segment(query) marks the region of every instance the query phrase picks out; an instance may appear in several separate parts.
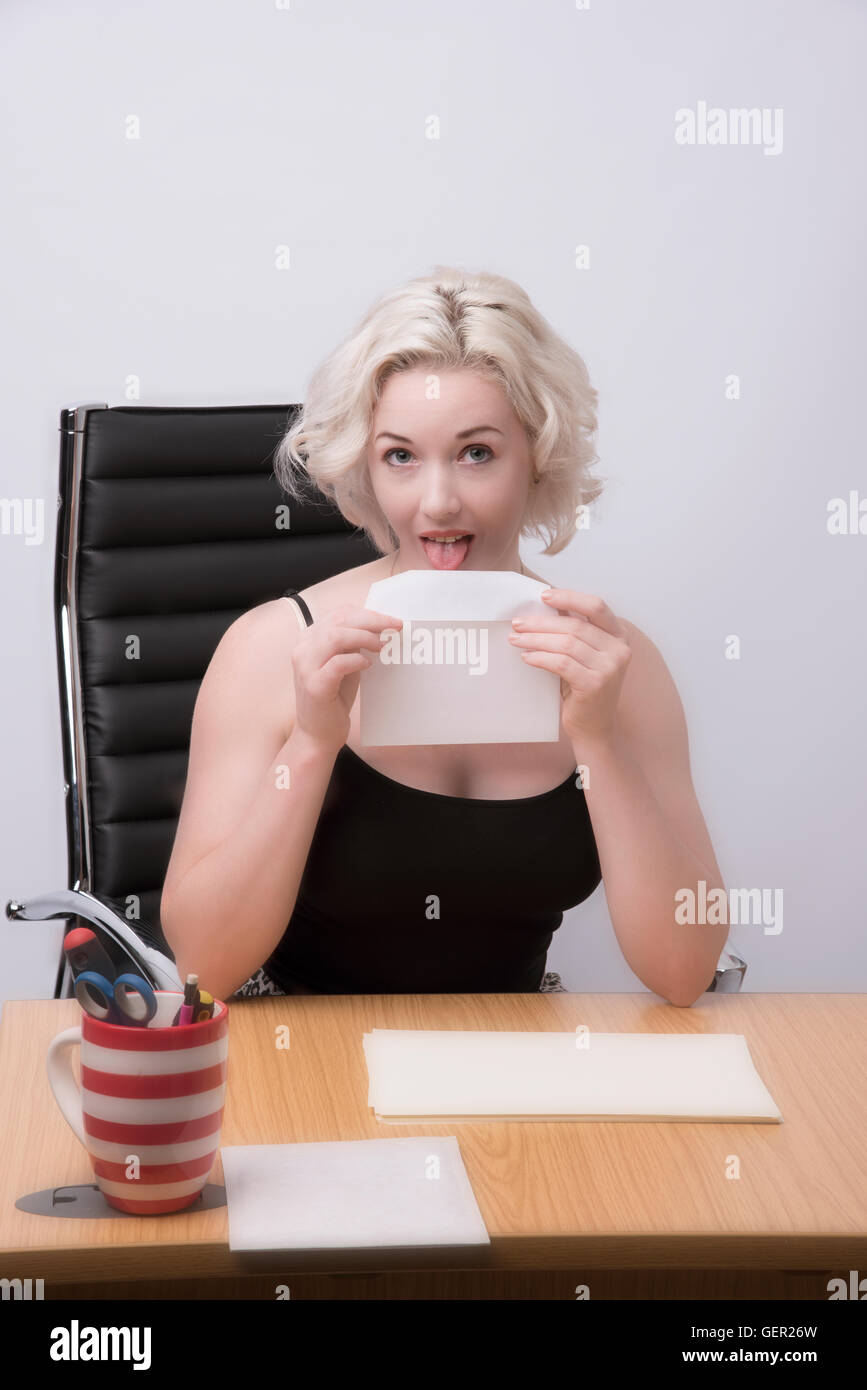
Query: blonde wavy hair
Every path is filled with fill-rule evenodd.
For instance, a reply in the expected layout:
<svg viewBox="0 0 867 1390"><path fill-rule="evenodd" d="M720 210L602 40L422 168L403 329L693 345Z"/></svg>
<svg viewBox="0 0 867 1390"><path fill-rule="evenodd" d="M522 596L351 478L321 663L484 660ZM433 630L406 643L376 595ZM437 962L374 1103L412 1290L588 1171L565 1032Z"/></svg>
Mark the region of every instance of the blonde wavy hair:
<svg viewBox="0 0 867 1390"><path fill-rule="evenodd" d="M530 486L520 534L547 541L544 554L557 554L570 542L578 524L578 506L589 505L602 492L603 482L594 478L597 391L592 387L584 360L550 326L518 283L499 275L437 266L431 275L419 277L385 294L369 309L353 333L320 365L311 378L305 402L275 449L273 472L287 496L299 501L309 492L308 477L350 523L363 529L381 554L393 554L400 543L373 494L366 457L373 413L385 382L394 374L410 368L470 369L498 383L507 395L528 436L537 486Z"/></svg>

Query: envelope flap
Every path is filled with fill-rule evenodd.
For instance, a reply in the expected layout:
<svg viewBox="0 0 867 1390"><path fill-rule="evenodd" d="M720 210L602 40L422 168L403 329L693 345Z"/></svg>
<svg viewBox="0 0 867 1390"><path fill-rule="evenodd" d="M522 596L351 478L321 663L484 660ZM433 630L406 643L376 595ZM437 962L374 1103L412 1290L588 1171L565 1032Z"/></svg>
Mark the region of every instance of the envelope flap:
<svg viewBox="0 0 867 1390"><path fill-rule="evenodd" d="M368 592L364 607L403 619L463 622L507 622L516 616L536 616L552 611L538 596L549 586L513 571L457 571L411 570L373 583Z"/></svg>

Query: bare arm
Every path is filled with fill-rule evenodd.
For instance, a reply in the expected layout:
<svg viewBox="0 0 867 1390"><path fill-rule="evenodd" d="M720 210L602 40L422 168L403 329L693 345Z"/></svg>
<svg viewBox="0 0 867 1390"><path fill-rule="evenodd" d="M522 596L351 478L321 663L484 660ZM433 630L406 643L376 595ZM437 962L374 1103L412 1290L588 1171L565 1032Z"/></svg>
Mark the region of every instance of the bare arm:
<svg viewBox="0 0 867 1390"><path fill-rule="evenodd" d="M181 978L195 970L204 989L225 1000L267 959L283 936L294 906L337 752L344 743L361 670L379 648L379 630L398 621L354 608L337 609L312 629L300 630L281 599L244 613L225 633L203 679L194 711L186 789L161 901L162 926Z"/></svg>
<svg viewBox="0 0 867 1390"><path fill-rule="evenodd" d="M336 754L294 729L291 654L294 625L266 605L247 613L231 625L219 644L200 687L193 720L187 781L178 828L161 899L161 922L182 980L191 969L198 974L203 988L224 1000L261 965L278 943L290 918Z"/></svg>
<svg viewBox="0 0 867 1390"><path fill-rule="evenodd" d="M164 933L173 950L181 980L193 969L202 983L216 998L227 999L269 956L281 938L291 916L335 758L293 733L273 758L241 820L226 841L204 855L171 890L164 889L161 909Z"/></svg>
<svg viewBox="0 0 867 1390"><path fill-rule="evenodd" d="M725 886L692 781L686 720L679 694L660 652L643 631L627 623L633 655L622 691L616 735L586 749L591 780L586 795L598 847L608 907L623 955L636 975L651 989L679 1006L688 1007L707 989L728 936L727 924L681 925L676 918L676 892L687 888L697 892L698 881L704 879L708 891Z"/></svg>

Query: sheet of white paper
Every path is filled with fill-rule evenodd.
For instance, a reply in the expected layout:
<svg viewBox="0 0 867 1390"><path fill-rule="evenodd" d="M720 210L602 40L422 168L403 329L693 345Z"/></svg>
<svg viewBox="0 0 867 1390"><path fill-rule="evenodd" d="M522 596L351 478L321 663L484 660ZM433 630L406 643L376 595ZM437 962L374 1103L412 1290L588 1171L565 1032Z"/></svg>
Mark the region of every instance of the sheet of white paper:
<svg viewBox="0 0 867 1390"><path fill-rule="evenodd" d="M489 1245L490 1241L454 1136L221 1147L227 1197L230 1250L301 1250L377 1247Z"/></svg>
<svg viewBox="0 0 867 1390"><path fill-rule="evenodd" d="M552 610L537 597L546 585L511 571L450 571L412 570L371 584L364 607L402 619L403 627L359 674L360 741L363 746L478 743L553 742L559 738L561 701L559 676L522 660L521 649L509 643L512 617L549 615Z"/></svg>
<svg viewBox="0 0 867 1390"><path fill-rule="evenodd" d="M782 1116L756 1070L744 1036L736 1034L648 1034L399 1030L375 1029L362 1038L369 1075L368 1103L382 1122L440 1122L475 1118L529 1119L540 1118L747 1121L781 1122Z"/></svg>

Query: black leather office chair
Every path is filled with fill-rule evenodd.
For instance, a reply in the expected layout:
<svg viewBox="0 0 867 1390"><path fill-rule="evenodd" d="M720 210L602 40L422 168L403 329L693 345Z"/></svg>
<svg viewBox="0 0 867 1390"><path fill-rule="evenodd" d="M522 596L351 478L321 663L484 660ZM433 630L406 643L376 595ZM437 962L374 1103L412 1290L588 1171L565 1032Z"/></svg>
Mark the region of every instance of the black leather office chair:
<svg viewBox="0 0 867 1390"><path fill-rule="evenodd" d="M7 917L41 921L68 916L70 926L100 923L117 964L142 972L157 989L182 987L160 923L160 899L184 793L193 710L201 680L223 632L243 612L291 587L301 588L378 556L373 544L312 489L303 505L290 504L273 476L273 450L299 406L153 407L82 404L62 411L54 602L60 687L68 851L68 889L6 904ZM54 990L57 998L72 994L72 976L62 950Z"/></svg>
<svg viewBox="0 0 867 1390"><path fill-rule="evenodd" d="M272 473L273 450L299 406L153 407L83 404L62 410L54 600L60 689L68 848L68 889L6 904L7 917L42 921L65 916L74 925L98 923L110 939L117 966L143 973L156 989L180 989L181 983L160 924L160 901L185 786L193 708L202 678L224 630L246 610L293 587L299 589L377 556L376 548L312 487L303 505L289 504ZM726 949L709 990L740 989L746 963ZM54 989L57 998L72 994L72 976L62 950ZM543 989L562 989L557 972L548 972ZM255 974L247 983L252 994L260 988Z"/></svg>

